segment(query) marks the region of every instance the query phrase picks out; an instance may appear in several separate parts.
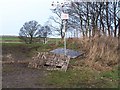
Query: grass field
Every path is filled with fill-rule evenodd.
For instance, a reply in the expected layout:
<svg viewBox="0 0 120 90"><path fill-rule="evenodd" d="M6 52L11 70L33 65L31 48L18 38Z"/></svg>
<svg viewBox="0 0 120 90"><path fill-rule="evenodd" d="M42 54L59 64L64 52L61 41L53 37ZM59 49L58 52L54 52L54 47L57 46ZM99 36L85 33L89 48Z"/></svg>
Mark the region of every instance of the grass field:
<svg viewBox="0 0 120 90"><path fill-rule="evenodd" d="M11 85L18 85L19 87L24 84L24 86L22 87L27 87L27 85L30 87L27 83L30 83L32 89L32 86L37 87L45 87L64 88L118 88L119 77L118 73L120 73L120 72L118 69L117 65L112 66L112 70L106 70L100 71L86 65L86 59L88 59L88 56L83 56L85 57L79 57L75 59L71 59L70 62L67 72L55 71L49 71L45 72L43 76L40 76L39 73L43 73L39 70L39 71L31 69L29 69L26 67L22 67L18 65L18 67L15 66L11 64L12 65L8 64L10 65L5 64L3 68L3 72L4 76L3 77L6 82L11 82L10 80L12 80L9 78L13 77L17 79L20 73L21 80L20 80L21 82L17 81L17 84L15 80L13 80L13 82L11 84L9 83L10 86L8 87L11 87ZM35 53L39 51L40 52L44 51L47 52L56 48L63 47L63 43L59 43L60 39L50 39L47 44L39 43L28 44L22 43L3 43L2 46L3 51L3 55L7 55L7 54L11 53L15 60L30 60ZM74 43L73 44L70 42L68 43L67 44L67 48L73 49L77 49L77 48ZM28 80L25 83L23 81L24 81L23 77L27 78L27 74L31 80L26 79ZM82 50L84 49L81 44L81 47L77 50ZM31 76L33 72L37 72L38 73L34 74L36 76ZM5 88L6 87L7 87L5 83L3 83ZM22 74L21 74L19 70L22 70ZM12 75L10 76L8 78L8 75ZM22 81L23 82L23 84L21 83ZM73 41L72 39L72 43ZM16 72L16 76L15 74ZM36 85L33 85L34 84Z"/></svg>
<svg viewBox="0 0 120 90"><path fill-rule="evenodd" d="M50 72L49 76L46 76L48 77L44 80L48 83L47 84L53 85L55 87L61 87L68 88L66 87L75 88L99 88L97 87L102 88L117 88L118 86L118 82L119 78L117 74L118 74L118 70L116 69L115 69L112 71L104 72L100 72L100 73L96 71L89 69L91 68L84 67L80 67L79 66L80 70L76 69L72 70L74 69L69 68L67 72L63 72L57 71Z"/></svg>
<svg viewBox="0 0 120 90"><path fill-rule="evenodd" d="M18 42L23 43L25 42L23 41L17 36L2 36L1 38L0 36L0 41L2 41L4 43L16 43L14 42L20 43ZM58 42L62 39L58 38L47 38L48 43L51 44L49 43L53 44L52 43L58 44ZM38 43L44 43L42 42L43 38L39 39L42 41L39 42L38 40Z"/></svg>
<svg viewBox="0 0 120 90"><path fill-rule="evenodd" d="M2 36L1 38L0 36L0 40L7 40L11 41L9 40L13 41L16 40L14 41L19 40L20 40L19 37L15 36Z"/></svg>

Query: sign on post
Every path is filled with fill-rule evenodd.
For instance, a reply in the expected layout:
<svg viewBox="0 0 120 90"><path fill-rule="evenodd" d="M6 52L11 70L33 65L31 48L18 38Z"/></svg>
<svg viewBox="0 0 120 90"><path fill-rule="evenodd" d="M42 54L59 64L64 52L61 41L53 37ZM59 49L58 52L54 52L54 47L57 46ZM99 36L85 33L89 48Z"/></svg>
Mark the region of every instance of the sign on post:
<svg viewBox="0 0 120 90"><path fill-rule="evenodd" d="M65 13L62 13L61 15L61 19L69 19L69 15Z"/></svg>

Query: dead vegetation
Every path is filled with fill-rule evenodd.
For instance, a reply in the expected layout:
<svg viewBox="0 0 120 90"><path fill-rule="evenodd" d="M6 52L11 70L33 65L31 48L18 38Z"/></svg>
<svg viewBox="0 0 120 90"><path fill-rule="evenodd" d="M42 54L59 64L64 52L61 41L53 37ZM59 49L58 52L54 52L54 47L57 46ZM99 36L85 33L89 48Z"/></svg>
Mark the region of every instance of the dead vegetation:
<svg viewBox="0 0 120 90"><path fill-rule="evenodd" d="M91 38L78 39L74 39L74 42L78 44L79 51L80 50L82 50L86 52L85 55L84 61L84 65L85 65L92 68L100 71L107 70L111 70L112 68L113 67L117 65L118 65L118 61L119 57L118 52L118 40L119 39L108 36L104 36L98 37L100 36L96 36L94 37L90 39ZM70 40L69 41L70 43Z"/></svg>

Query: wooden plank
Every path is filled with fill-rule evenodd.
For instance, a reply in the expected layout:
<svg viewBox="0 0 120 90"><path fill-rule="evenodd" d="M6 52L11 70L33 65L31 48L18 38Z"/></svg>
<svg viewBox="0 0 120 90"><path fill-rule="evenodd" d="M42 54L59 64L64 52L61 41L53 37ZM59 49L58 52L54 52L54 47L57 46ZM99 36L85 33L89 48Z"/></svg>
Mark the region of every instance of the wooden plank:
<svg viewBox="0 0 120 90"><path fill-rule="evenodd" d="M29 62L28 67L36 68L40 69L39 68L43 66L46 67L47 70L57 70L66 71L67 70L70 58L66 56L62 55L50 54L52 53L48 54L38 53L36 57L33 57L31 61Z"/></svg>

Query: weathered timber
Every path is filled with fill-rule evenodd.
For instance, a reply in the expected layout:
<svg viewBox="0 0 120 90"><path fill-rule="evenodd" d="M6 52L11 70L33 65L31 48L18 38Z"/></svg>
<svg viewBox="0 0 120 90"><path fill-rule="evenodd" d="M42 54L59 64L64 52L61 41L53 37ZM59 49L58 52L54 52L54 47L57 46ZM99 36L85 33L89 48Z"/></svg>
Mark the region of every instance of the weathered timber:
<svg viewBox="0 0 120 90"><path fill-rule="evenodd" d="M28 67L40 69L41 68L46 68L48 70L57 70L66 71L69 63L70 57L62 55L57 55L52 53L38 52L37 56L33 57L31 61L29 62Z"/></svg>

